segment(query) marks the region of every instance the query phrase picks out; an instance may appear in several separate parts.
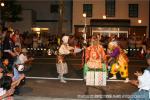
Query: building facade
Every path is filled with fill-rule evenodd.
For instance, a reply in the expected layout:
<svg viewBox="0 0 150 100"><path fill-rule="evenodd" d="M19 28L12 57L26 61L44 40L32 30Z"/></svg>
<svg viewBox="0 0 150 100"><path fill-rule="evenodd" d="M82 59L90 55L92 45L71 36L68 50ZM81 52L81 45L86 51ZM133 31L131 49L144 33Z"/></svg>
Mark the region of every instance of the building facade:
<svg viewBox="0 0 150 100"><path fill-rule="evenodd" d="M19 4L21 4L23 9L22 13L21 17L22 15L23 20L19 22L13 23L13 27L16 28L20 29L21 32L27 31L31 32L35 29L46 32L52 34L59 34L60 30L60 20L60 1L62 1L64 0L17 0ZM71 0L69 0L66 2L64 1L62 7L63 5L63 15L62 28L62 32L68 34L72 33L71 32L71 27L72 29L71 22L72 15L71 11L73 11L70 9L72 5L72 4Z"/></svg>
<svg viewBox="0 0 150 100"><path fill-rule="evenodd" d="M122 35L126 35L127 37L131 35L141 36L145 36L148 37L149 35L149 0L73 0L73 18L72 31L77 35L75 36L79 36L86 31L87 34L89 35L98 34L100 33L104 35L108 35L115 34L119 36ZM86 12L86 17L84 16L83 18L83 14L85 14ZM86 29L84 28L85 26L86 28Z"/></svg>

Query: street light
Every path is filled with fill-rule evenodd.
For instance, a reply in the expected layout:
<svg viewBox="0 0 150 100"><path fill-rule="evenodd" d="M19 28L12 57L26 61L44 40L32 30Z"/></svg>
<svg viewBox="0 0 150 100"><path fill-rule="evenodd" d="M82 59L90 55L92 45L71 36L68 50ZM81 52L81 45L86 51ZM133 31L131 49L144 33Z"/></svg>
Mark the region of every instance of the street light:
<svg viewBox="0 0 150 100"><path fill-rule="evenodd" d="M106 19L106 15L103 15L103 19Z"/></svg>
<svg viewBox="0 0 150 100"><path fill-rule="evenodd" d="M87 45L86 38L86 17L87 17L86 13L83 13L84 21L84 26L83 33L84 31L83 35L84 41L83 40L84 47L83 45L84 49L84 53L83 51L84 55L84 65L86 63L85 56L86 51L85 53L86 49L86 43ZM87 86L86 87L86 94L88 94L89 90ZM84 77L84 76L83 75L83 77Z"/></svg>
<svg viewBox="0 0 150 100"><path fill-rule="evenodd" d="M84 44L86 44L86 17L87 17L86 13L83 13L84 21L84 26L83 33L84 31L83 36L84 40Z"/></svg>
<svg viewBox="0 0 150 100"><path fill-rule="evenodd" d="M4 2L1 2L1 7L4 7L5 6Z"/></svg>
<svg viewBox="0 0 150 100"><path fill-rule="evenodd" d="M2 16L3 18L2 13L3 9L5 5L5 3L1 1L0 2L0 24L4 29L5 25L5 24L2 19L3 19Z"/></svg>
<svg viewBox="0 0 150 100"><path fill-rule="evenodd" d="M141 24L142 22L142 20L138 20L138 23Z"/></svg>
<svg viewBox="0 0 150 100"><path fill-rule="evenodd" d="M86 13L83 13L83 17L86 17Z"/></svg>

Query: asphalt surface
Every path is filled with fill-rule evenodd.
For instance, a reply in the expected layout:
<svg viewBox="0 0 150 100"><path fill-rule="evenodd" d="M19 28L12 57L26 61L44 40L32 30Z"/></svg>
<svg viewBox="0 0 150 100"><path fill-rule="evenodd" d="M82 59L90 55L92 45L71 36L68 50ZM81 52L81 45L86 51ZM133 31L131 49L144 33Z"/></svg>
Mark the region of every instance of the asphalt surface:
<svg viewBox="0 0 150 100"><path fill-rule="evenodd" d="M25 97L35 97L56 98L77 99L94 100L94 99L88 99L91 98L87 96L97 95L100 96L107 96L105 95L113 96L111 95L116 96L121 95L121 96L126 95L130 95L135 91L138 89L136 87L129 84L128 84L121 82L108 82L106 87L89 87L89 95L85 95L86 87L84 82L82 81L69 81L65 84L59 82L59 80L27 80L26 86L22 87L21 92L22 92L20 96ZM126 98L117 98L119 99L127 100L127 96ZM114 96L112 100L116 100L116 98ZM99 97L95 98L100 100L100 98ZM103 99L106 100L108 99Z"/></svg>
<svg viewBox="0 0 150 100"><path fill-rule="evenodd" d="M30 71L26 73L27 76L32 77L47 77L56 78L58 75L56 69L56 56L51 56L43 57L39 56L41 57L35 57L35 59L33 63L33 66ZM65 58L68 66L69 72L65 77L70 78L83 78L82 71L82 67L81 65L82 61L82 57L79 53L79 55L73 56L66 56ZM145 60L143 60L135 58L130 58L129 67L129 77L130 79L134 79L135 78L133 74L135 71L142 67L146 67L147 65Z"/></svg>
<svg viewBox="0 0 150 100"><path fill-rule="evenodd" d="M36 57L33 63L33 65L30 71L25 74L28 78L25 85L21 89L21 93L19 96L15 96L15 100L68 100L77 100L75 99L82 100L96 100L94 99L101 100L128 100L128 98L131 94L137 90L138 89L134 86L128 83L120 82L112 81L114 82L107 82L107 86L105 87L89 87L89 95L85 95L86 88L85 83L83 80L68 80L66 84L60 82L57 78L58 75L56 69L56 57L54 56L50 56L46 57ZM66 78L77 79L82 79L83 77L81 68L81 64L82 60L81 59L81 55L76 55L78 56L67 56L66 59L69 69L69 73L65 76ZM130 60L129 67L129 78L132 79L136 79L133 74L136 70L142 67L146 67L146 62L144 60L140 60L135 58L131 58ZM105 99L101 99L102 96L109 96ZM113 98L109 99L108 98L112 97ZM25 98L27 99L22 99Z"/></svg>

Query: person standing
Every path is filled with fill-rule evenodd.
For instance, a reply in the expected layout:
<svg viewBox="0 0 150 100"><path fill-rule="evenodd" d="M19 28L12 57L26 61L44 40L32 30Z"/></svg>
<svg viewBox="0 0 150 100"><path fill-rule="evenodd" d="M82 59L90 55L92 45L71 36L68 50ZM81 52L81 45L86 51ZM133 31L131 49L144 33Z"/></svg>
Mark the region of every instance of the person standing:
<svg viewBox="0 0 150 100"><path fill-rule="evenodd" d="M92 39L91 43L92 42L90 46L86 48L86 52L85 57L86 62L90 69L91 68L102 68L102 62L105 63L106 63L106 55L104 51L104 47L103 49L102 45L100 45L97 37L95 35L94 37L93 35Z"/></svg>
<svg viewBox="0 0 150 100"><path fill-rule="evenodd" d="M3 58L7 58L9 61L10 62L10 66L12 66L14 61L14 56L15 56L13 52L14 52L14 46L15 48L14 43L10 37L10 35L13 33L11 31L7 31L6 35L3 42Z"/></svg>
<svg viewBox="0 0 150 100"><path fill-rule="evenodd" d="M16 45L20 47L21 49L21 39L20 35L19 30L15 30L14 35L13 33L12 39L15 45L16 47Z"/></svg>
<svg viewBox="0 0 150 100"><path fill-rule="evenodd" d="M106 63L106 56L103 46L101 45L100 44L97 36L94 35L93 37L92 35L91 44L90 46L86 48L85 52L84 61L85 59L84 64L85 62L84 67L84 79L86 79L86 85L93 85L91 86L95 85L93 86L101 85L105 86L106 84L106 65L105 67ZM91 82L93 82L94 80L94 84L91 84ZM92 75L94 79L89 78L92 77ZM99 74L94 74L97 73Z"/></svg>
<svg viewBox="0 0 150 100"><path fill-rule="evenodd" d="M60 79L60 82L65 83L66 83L66 80L65 80L63 75L68 73L68 69L67 64L65 61L64 57L67 55L71 54L71 52L74 48L70 46L69 46L68 42L69 38L69 36L63 36L62 39L63 43L61 45L59 49L59 52L57 56L57 61L56 65L58 74L59 74L58 78Z"/></svg>

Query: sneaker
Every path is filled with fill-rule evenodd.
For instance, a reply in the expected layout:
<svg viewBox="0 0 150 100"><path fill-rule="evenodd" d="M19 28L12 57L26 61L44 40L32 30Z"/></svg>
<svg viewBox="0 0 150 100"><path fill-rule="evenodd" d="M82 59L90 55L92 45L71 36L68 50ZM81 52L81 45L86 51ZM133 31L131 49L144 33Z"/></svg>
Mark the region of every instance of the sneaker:
<svg viewBox="0 0 150 100"><path fill-rule="evenodd" d="M108 78L114 80L117 79L116 75L110 78Z"/></svg>
<svg viewBox="0 0 150 100"><path fill-rule="evenodd" d="M129 78L125 78L127 79L123 82L125 83L128 83L129 82Z"/></svg>

